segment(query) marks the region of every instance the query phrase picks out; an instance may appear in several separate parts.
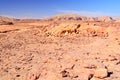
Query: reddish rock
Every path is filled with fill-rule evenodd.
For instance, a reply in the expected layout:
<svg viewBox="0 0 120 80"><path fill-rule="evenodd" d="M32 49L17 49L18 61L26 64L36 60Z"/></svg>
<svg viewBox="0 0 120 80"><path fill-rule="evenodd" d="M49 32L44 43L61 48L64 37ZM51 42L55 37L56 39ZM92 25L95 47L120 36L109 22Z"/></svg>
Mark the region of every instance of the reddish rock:
<svg viewBox="0 0 120 80"><path fill-rule="evenodd" d="M108 72L107 69L99 68L95 70L94 77L102 79L107 77L108 76Z"/></svg>

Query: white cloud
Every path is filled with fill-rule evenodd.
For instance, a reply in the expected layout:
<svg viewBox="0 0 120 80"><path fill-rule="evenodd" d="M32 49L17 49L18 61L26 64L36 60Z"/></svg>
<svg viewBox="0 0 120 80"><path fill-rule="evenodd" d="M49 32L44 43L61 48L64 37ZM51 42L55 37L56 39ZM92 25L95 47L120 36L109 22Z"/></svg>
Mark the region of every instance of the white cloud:
<svg viewBox="0 0 120 80"><path fill-rule="evenodd" d="M105 15L109 16L109 14L103 12L97 11L81 11L77 10L79 11L75 10L57 10L58 13L65 14L78 14L84 16L90 16L88 17L93 16L93 17L96 16L107 16Z"/></svg>

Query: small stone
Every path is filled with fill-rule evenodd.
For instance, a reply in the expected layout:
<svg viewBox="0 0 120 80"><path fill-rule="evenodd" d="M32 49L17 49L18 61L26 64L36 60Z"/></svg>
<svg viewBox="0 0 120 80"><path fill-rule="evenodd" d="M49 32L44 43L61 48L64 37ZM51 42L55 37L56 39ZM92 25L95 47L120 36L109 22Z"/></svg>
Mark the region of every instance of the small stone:
<svg viewBox="0 0 120 80"><path fill-rule="evenodd" d="M106 69L100 68L96 70L95 69L94 77L96 78L100 78L101 79L106 78L108 74L108 70Z"/></svg>
<svg viewBox="0 0 120 80"><path fill-rule="evenodd" d="M69 73L70 72L68 72L64 70L64 71L61 72L63 78L64 77L68 77Z"/></svg>

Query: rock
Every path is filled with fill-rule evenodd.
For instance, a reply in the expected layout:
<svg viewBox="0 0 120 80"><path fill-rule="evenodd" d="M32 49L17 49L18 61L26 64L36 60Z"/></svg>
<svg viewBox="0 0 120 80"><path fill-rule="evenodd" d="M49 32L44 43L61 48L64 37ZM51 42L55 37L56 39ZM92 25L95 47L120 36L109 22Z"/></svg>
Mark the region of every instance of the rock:
<svg viewBox="0 0 120 80"><path fill-rule="evenodd" d="M89 80L92 76L93 78L94 71L95 70L83 68L79 66L76 67L75 65L74 71L76 74L77 76L78 74L77 80Z"/></svg>
<svg viewBox="0 0 120 80"><path fill-rule="evenodd" d="M108 70L106 69L100 68L96 70L95 69L94 77L96 78L100 78L101 79L106 78L108 74Z"/></svg>
<svg viewBox="0 0 120 80"><path fill-rule="evenodd" d="M69 72L68 72L64 70L64 71L61 72L63 78L64 77L68 77L69 76Z"/></svg>
<svg viewBox="0 0 120 80"><path fill-rule="evenodd" d="M107 37L108 34L107 33L105 29L105 28L98 26L90 26L86 24L87 25L80 24L68 23L65 23L61 24L58 26L53 27L55 28L50 28L47 32L46 30L46 35L55 36L60 36L58 37L63 36L67 36L74 35L72 36L77 35L82 36L87 37L85 36L95 37L99 36L100 37Z"/></svg>

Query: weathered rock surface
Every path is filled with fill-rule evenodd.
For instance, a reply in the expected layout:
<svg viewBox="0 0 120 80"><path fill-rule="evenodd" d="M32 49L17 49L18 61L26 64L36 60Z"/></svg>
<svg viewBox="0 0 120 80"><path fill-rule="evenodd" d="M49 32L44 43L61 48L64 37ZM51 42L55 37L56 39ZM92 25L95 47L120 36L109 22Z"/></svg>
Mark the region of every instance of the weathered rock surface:
<svg viewBox="0 0 120 80"><path fill-rule="evenodd" d="M96 70L95 69L94 77L102 79L107 77L108 75L108 70L107 69L100 68Z"/></svg>
<svg viewBox="0 0 120 80"><path fill-rule="evenodd" d="M84 37L84 36L88 37L92 36L93 37L99 36L100 37L107 37L108 36L108 32L106 31L104 27L97 26L93 25L86 25L71 23L67 23L69 24L60 24L60 25L53 28L50 28L46 33L49 37L49 35L54 36L66 36L71 35L75 36L73 35L77 36L76 35Z"/></svg>

